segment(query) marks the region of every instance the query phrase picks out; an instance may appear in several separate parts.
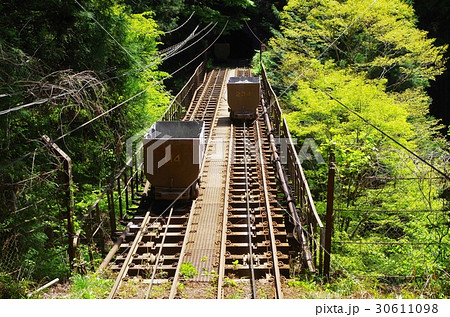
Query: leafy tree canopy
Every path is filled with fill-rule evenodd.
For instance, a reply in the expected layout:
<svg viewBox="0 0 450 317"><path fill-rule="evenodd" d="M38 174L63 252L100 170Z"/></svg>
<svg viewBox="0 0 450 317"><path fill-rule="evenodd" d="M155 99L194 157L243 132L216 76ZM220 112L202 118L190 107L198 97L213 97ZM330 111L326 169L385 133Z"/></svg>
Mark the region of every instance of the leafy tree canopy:
<svg viewBox="0 0 450 317"><path fill-rule="evenodd" d="M411 6L399 0L360 1L356 0L338 1L310 0L290 0L282 14L283 23L281 28L282 34L271 43L274 48L279 46L283 57L287 58L286 68L304 63L311 59L327 60L332 59L341 67L349 67L357 71L365 71L368 78L388 78L387 90L401 91L410 88L426 85L444 70L443 53L448 46L433 46L434 39L429 39L426 32L416 28L416 22L415 14Z"/></svg>

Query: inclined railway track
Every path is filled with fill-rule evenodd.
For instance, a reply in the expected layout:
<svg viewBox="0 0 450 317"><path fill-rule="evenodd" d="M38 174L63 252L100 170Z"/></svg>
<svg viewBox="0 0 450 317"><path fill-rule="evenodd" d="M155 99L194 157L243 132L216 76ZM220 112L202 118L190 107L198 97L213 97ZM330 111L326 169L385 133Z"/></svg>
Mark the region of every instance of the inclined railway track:
<svg viewBox="0 0 450 317"><path fill-rule="evenodd" d="M281 284L282 276L289 277L289 262L287 236L283 223L284 219L283 209L278 205L275 173L270 161L271 157L269 145L264 141L265 129L261 125L261 121L257 120L255 122L236 124L232 126L232 155L229 161L227 190L228 194L227 211L224 215L225 231L223 242L223 261L221 278L228 276L234 276L238 278L248 278L251 288L251 298L257 298L256 285L256 280L264 278L273 282L274 293L273 297L282 298ZM219 281L220 286L224 281Z"/></svg>
<svg viewBox="0 0 450 317"><path fill-rule="evenodd" d="M286 233L284 208L278 202L277 180L271 161L271 148L267 138L267 130L263 118L250 122L231 122L223 97L227 70L212 70L204 83L197 91L193 101L183 120L205 120L205 135L208 141L201 176L204 180L197 202L176 201L170 202L154 201L140 209L140 216L134 218L122 236L118 254L111 268L119 274L108 298L117 298L122 284L134 276L140 276L146 288L139 297L151 298L154 284L171 283L169 298L176 298L180 296L178 289L182 264L190 262L208 272L217 272L216 298L227 298L227 291L224 282L227 278L248 282L249 291L242 296L249 298L258 298L259 280L271 284L271 298L282 298L282 279L289 276L289 246ZM194 278L197 282L210 283L215 281L209 274ZM250 76L248 68L235 71L238 76ZM223 145L223 158L217 159L217 149ZM263 109L257 109L260 115Z"/></svg>
<svg viewBox="0 0 450 317"><path fill-rule="evenodd" d="M221 94L222 88L226 73L226 70L216 69L209 74L206 85L201 87L197 94L193 104L187 112L184 118L185 120L205 121L205 137L208 138L211 130L211 127L214 121L218 102Z"/></svg>
<svg viewBox="0 0 450 317"><path fill-rule="evenodd" d="M185 246L186 231L188 230L191 212L194 208L196 202L185 202L181 201L167 202L155 201L139 211L145 216L135 216L127 228L119 247L119 251L111 268L114 271L118 271L118 275L108 298L116 298L123 282L135 276L139 276L144 279L144 284L148 284L148 289L145 293L146 298L150 296L153 285L168 282L176 279L176 274L180 267L180 256ZM217 105L226 71L222 70L214 70L209 74L206 84L197 91L197 95L183 120L200 120L205 121L205 137L209 136L210 129L216 114Z"/></svg>
<svg viewBox="0 0 450 317"><path fill-rule="evenodd" d="M128 227L128 232L125 236L120 246L120 254L116 256L115 262L110 269L119 272L114 285L110 293L109 298L114 298L119 290L122 283L127 281L130 277L139 276L152 286L154 282L162 283L168 281L174 277L180 256L186 230L189 218L189 211L191 207L191 203L182 202L167 206L163 204L155 205L154 203L144 216L137 216L133 218L132 222Z"/></svg>

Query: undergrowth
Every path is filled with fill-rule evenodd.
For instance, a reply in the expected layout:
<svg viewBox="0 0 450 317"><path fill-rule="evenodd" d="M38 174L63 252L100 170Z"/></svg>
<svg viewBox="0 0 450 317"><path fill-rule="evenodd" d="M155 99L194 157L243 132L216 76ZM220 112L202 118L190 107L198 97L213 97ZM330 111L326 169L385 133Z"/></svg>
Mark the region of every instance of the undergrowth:
<svg viewBox="0 0 450 317"><path fill-rule="evenodd" d="M71 286L70 284L69 293L63 298L76 299L103 299L107 298L110 291L114 283L114 280L101 277L96 274L90 274L88 275L76 275L70 278Z"/></svg>
<svg viewBox="0 0 450 317"><path fill-rule="evenodd" d="M413 280L406 283L404 281L388 280L382 281L372 277L363 278L349 277L331 277L328 281L324 278L315 276L313 277L305 275L285 282L290 294L289 298L318 299L342 299L346 298L377 299L399 299L448 298L450 289L448 285L439 281L438 277L430 278L426 284L421 281Z"/></svg>

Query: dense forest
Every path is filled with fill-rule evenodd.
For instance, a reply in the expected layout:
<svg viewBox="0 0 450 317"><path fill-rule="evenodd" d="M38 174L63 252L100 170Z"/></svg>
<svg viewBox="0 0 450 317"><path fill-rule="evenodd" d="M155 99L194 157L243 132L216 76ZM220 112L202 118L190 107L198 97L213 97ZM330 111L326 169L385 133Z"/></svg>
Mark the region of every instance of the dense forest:
<svg viewBox="0 0 450 317"><path fill-rule="evenodd" d="M291 0L287 1L237 0L198 1L194 0L68 0L18 1L6 0L0 3L0 298L19 298L53 278L72 280L81 278L70 270L67 249L66 205L68 188L73 199L75 227L79 229L82 216L126 161L126 140L146 129L163 114L173 97L200 62L206 60L211 68L215 62L210 47L215 41L231 43L231 59L250 61L256 74L262 62L281 101L293 136L297 139L301 158L319 213L324 216L326 208L328 164L318 164L314 156L301 150L306 140L313 140L318 153L336 168L335 210L332 274L330 280L306 274L294 275L291 285L307 297L333 296L347 297L364 292L374 297L447 297L450 293L450 187L449 120L447 82L446 64L449 56L446 19L449 7L446 1L382 0ZM64 163L46 146L45 135L71 158L73 179L69 183L64 177ZM77 258L87 258L87 250L80 248Z"/></svg>

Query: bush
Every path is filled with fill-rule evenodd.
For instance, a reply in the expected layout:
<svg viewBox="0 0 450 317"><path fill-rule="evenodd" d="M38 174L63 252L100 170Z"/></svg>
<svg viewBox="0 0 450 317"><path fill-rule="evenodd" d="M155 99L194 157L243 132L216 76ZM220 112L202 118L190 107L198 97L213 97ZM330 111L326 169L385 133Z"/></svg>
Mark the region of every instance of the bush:
<svg viewBox="0 0 450 317"><path fill-rule="evenodd" d="M16 280L6 273L0 272L0 299L10 299L25 298L27 291L27 286L25 282Z"/></svg>

